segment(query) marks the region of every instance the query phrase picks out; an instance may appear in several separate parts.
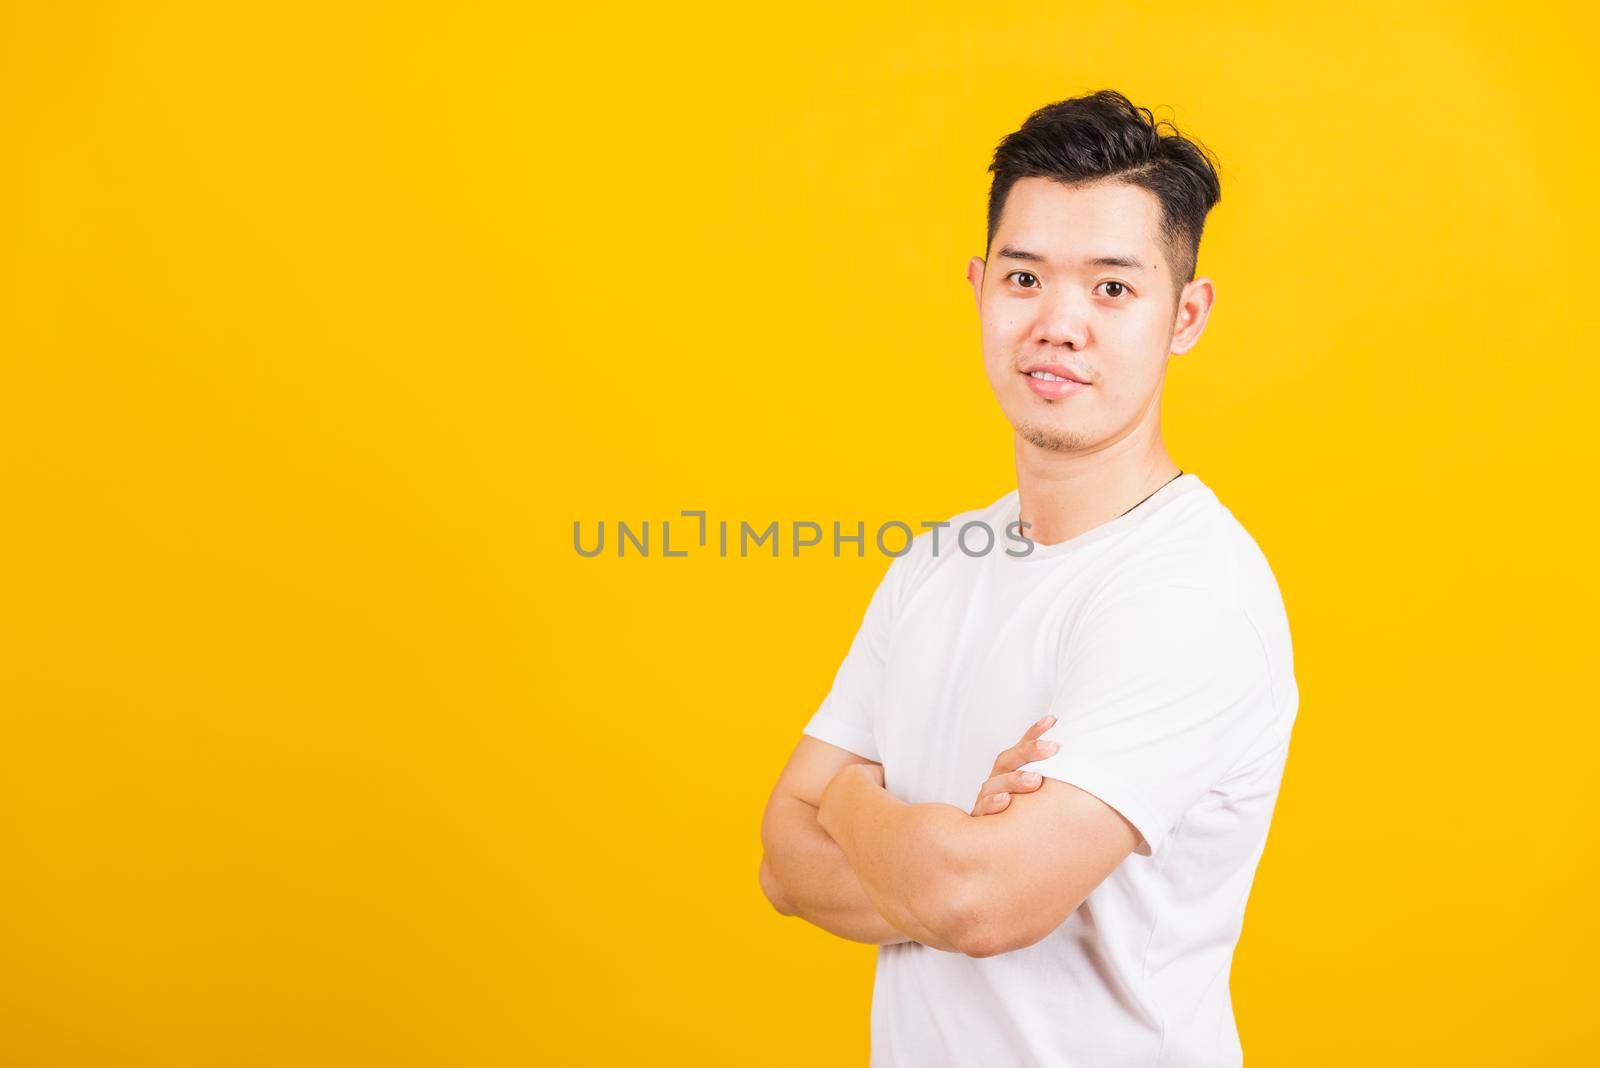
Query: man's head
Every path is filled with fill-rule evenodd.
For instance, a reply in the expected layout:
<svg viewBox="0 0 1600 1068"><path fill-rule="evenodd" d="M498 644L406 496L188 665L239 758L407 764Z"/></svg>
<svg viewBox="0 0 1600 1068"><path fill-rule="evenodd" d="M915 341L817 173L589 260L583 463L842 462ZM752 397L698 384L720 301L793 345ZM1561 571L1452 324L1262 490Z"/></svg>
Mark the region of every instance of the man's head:
<svg viewBox="0 0 1600 1068"><path fill-rule="evenodd" d="M1199 338L1215 294L1210 279L1193 277L1205 216L1221 197L1216 171L1205 150L1120 94L1106 90L1042 107L998 145L992 165L986 258L973 257L967 270L980 310L985 367L1004 413L1025 440L1053 452L1090 452L1159 427L1159 403L1168 354L1187 352ZM1056 383L1042 374L1079 380Z"/></svg>

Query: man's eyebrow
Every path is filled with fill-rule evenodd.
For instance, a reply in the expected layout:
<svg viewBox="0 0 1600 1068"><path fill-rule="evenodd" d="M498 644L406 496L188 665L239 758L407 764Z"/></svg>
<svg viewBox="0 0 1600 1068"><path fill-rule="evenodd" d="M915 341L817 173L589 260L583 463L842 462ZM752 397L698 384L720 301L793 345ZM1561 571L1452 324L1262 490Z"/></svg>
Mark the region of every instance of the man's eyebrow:
<svg viewBox="0 0 1600 1068"><path fill-rule="evenodd" d="M1106 267L1118 267L1141 272L1147 270L1146 266L1136 258L1116 255L1108 255L1089 258L1083 261L1087 266ZM1033 252L1011 246L1004 246L996 253L997 257L1036 263L1048 263L1047 257Z"/></svg>

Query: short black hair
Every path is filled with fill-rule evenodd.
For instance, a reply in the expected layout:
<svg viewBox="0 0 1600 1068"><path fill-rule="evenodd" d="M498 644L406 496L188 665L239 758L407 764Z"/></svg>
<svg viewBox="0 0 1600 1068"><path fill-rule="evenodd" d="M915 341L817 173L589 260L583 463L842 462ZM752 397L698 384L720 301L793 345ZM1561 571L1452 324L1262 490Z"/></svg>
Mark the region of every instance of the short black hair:
<svg viewBox="0 0 1600 1068"><path fill-rule="evenodd" d="M986 258L992 245L1010 189L1022 177L1044 177L1072 186L1103 180L1115 180L1144 188L1156 196L1162 208L1161 235L1176 290L1193 280L1205 218L1221 197L1217 160L1203 145L1182 135L1170 120L1157 122L1149 109L1136 106L1122 93L1106 89L1046 105L1033 112L1018 130L1001 139L989 169L994 174L989 195Z"/></svg>

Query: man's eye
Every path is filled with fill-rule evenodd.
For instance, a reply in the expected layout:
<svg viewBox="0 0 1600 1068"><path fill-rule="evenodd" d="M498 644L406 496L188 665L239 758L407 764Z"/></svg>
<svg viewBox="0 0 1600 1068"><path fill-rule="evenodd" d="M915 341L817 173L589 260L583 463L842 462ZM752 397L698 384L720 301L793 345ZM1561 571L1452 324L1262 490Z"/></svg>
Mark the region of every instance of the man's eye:
<svg viewBox="0 0 1600 1068"><path fill-rule="evenodd" d="M1019 279L1019 284L1023 284L1025 288L1033 288L1028 283L1020 280L1025 279L1032 281L1037 281L1036 277L1029 272L1023 271L1014 271L1007 275L1007 278L1015 278Z"/></svg>
<svg viewBox="0 0 1600 1068"><path fill-rule="evenodd" d="M1107 281L1100 284L1108 290L1107 295L1114 299L1120 297L1127 291L1127 287L1122 283L1115 281ZM1111 286L1116 288L1115 292L1110 291Z"/></svg>

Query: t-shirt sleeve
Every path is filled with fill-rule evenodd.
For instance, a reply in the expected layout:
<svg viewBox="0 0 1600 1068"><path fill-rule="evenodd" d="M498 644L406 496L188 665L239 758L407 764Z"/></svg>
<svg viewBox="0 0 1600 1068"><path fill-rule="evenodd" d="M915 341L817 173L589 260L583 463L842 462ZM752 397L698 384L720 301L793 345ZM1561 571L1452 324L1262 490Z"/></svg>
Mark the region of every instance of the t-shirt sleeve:
<svg viewBox="0 0 1600 1068"><path fill-rule="evenodd" d="M846 655L838 669L829 692L801 733L845 749L874 762L881 760L873 728L882 705L887 656L901 557L893 560L872 596Z"/></svg>
<svg viewBox="0 0 1600 1068"><path fill-rule="evenodd" d="M1121 813L1143 837L1135 852L1147 856L1157 852L1188 809L1216 785L1276 722L1268 659L1260 635L1244 610L1218 593L1206 589L1166 587L1119 596L1087 614L1068 641L1058 685L1049 710L1058 719L1043 736L1060 743L1056 754L1022 766L1088 791Z"/></svg>

